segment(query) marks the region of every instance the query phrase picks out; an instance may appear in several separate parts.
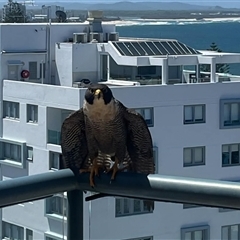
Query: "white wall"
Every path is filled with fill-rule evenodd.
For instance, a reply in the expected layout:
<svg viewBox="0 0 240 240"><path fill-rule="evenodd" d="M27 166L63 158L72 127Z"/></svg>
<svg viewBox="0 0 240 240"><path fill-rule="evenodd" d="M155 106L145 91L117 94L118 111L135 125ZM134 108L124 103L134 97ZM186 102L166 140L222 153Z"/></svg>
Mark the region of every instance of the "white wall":
<svg viewBox="0 0 240 240"><path fill-rule="evenodd" d="M10 54L6 54L1 56L1 75L2 79L9 79L8 74L8 61L12 61L15 60L20 61L24 64L18 66L18 79L19 81L22 77L21 76L21 71L24 70L29 70L29 62L37 62L38 68L38 77L40 82L40 64L43 63L41 62L46 63L46 54L13 54L15 55Z"/></svg>
<svg viewBox="0 0 240 240"><path fill-rule="evenodd" d="M73 80L72 77L73 76L72 69L72 44L66 43L61 43L58 45L57 43L56 48L56 75L55 73L56 79L56 83L59 85L63 86L67 86L72 87Z"/></svg>
<svg viewBox="0 0 240 240"><path fill-rule="evenodd" d="M219 99L224 98L240 98L239 88L240 83L203 83L199 84L189 84L158 86L112 87L114 96L121 101L128 107L154 107L154 127L150 128L153 138L154 145L158 147L158 170L159 174L176 176L197 177L211 179L239 179L240 166L228 167L221 167L221 148L222 144L240 143L240 129L219 129ZM91 239L124 239L152 235L157 239L180 239L180 228L188 226L196 226L204 224L210 225L211 239L220 239L221 231L221 226L240 223L238 211L219 213L218 209L208 208L183 209L182 204L162 203L157 203L153 214L146 214L115 218L115 198L105 198L91 202L91 212L88 208L89 203L85 203L85 216L84 221L85 239L90 235ZM13 138L20 138L34 145L34 163L28 163L27 170L15 170L14 175L19 176L29 173L34 174L48 170L48 152L46 148L46 108L77 109L82 106L85 89L81 89L10 81L5 79L3 90L4 100L21 101L21 118L19 123L4 119L4 135ZM44 218L44 201L32 205L16 206L4 209L3 219L21 225L25 225L39 232L46 231L50 228L61 233L61 224L57 227L58 222L51 222ZM206 145L206 164L202 166L183 167L183 147ZM206 104L206 124L183 125L183 105ZM38 104L41 115L38 127L33 130L25 121L25 103ZM2 170L3 176L12 178L11 167L4 166ZM101 226L108 226L104 230ZM19 215L13 214L17 212ZM23 220L22 216L26 216Z"/></svg>
<svg viewBox="0 0 240 240"><path fill-rule="evenodd" d="M36 25L28 24L14 24L10 23L12 24L2 24L0 25L1 37L1 49L6 51L10 51L39 50L46 50L46 24L34 24Z"/></svg>
<svg viewBox="0 0 240 240"><path fill-rule="evenodd" d="M99 81L98 80L98 58L99 54L97 50L97 44L91 43L79 44L77 43L72 45L73 48L72 53L72 59L73 57L72 64L73 78L73 82L78 81L79 81L84 78L87 78L93 82Z"/></svg>

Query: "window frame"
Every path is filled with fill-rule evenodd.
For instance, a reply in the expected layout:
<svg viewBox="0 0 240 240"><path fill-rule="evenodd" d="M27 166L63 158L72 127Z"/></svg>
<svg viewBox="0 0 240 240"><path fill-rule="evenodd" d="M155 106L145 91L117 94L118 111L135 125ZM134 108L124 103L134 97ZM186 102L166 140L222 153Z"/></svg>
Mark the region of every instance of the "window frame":
<svg viewBox="0 0 240 240"><path fill-rule="evenodd" d="M149 211L144 209L144 200L140 199L124 198L118 197L116 198L115 199L115 216L116 218L121 217L131 216L135 215L146 214L153 213L153 211ZM140 211L134 211L134 201L140 201ZM126 200L129 211L128 213L124 212L124 205ZM120 201L120 213L117 213L117 201Z"/></svg>
<svg viewBox="0 0 240 240"><path fill-rule="evenodd" d="M49 151L49 170L56 171L60 170L61 168L61 153L52 151ZM52 163L51 165L52 159L52 157L54 154L58 154L59 156L58 163L58 167L57 168L51 167Z"/></svg>
<svg viewBox="0 0 240 240"><path fill-rule="evenodd" d="M183 121L184 125L195 124L199 124L206 123L206 104L193 104L191 105L184 105L183 110ZM196 121L195 118L195 107L200 107L198 106L202 106L202 116L203 120L201 121ZM192 109L192 120L190 121L186 121L185 110L186 107L191 107Z"/></svg>
<svg viewBox="0 0 240 240"><path fill-rule="evenodd" d="M68 202L67 199L66 194L62 193L64 194L56 194L51 197L46 198L44 202L45 202L45 215L46 217L61 221L63 221L61 220L67 221ZM63 199L63 202L62 207L66 209L62 209L63 212L66 211L66 215L62 214L62 215L58 213L54 212L50 213L49 208L49 203L50 205L49 200L50 202L52 198L59 198Z"/></svg>
<svg viewBox="0 0 240 240"><path fill-rule="evenodd" d="M27 119L26 117L27 123L37 124L38 122L38 105L31 104L27 104Z"/></svg>
<svg viewBox="0 0 240 240"><path fill-rule="evenodd" d="M32 230L28 228L26 228L25 231L25 236L26 240L34 240L34 239L33 236L34 238L33 230ZM31 234L32 235L29 234L30 232ZM28 237L31 236L31 238Z"/></svg>
<svg viewBox="0 0 240 240"><path fill-rule="evenodd" d="M204 146L197 146L193 147L184 147L183 150L183 167L201 166L206 165L206 147ZM193 155L194 157L194 152L196 148L202 148L202 162L195 162L195 161L193 158L191 163L185 163L185 151L186 149L190 149L191 151L191 159Z"/></svg>
<svg viewBox="0 0 240 240"><path fill-rule="evenodd" d="M239 166L240 164L240 143L231 143L229 144L223 144L221 148L222 152L222 167L223 167ZM231 146L234 145L238 145L238 163L231 163L232 162L232 156L231 152L232 154ZM228 147L229 161L230 163L226 164L223 164L223 147L224 147L226 146Z"/></svg>
<svg viewBox="0 0 240 240"><path fill-rule="evenodd" d="M231 99L220 99L220 119L219 117L220 121L220 129L227 129L240 128L240 102L240 98L235 98ZM227 104L233 104L236 103L239 105L238 108L239 108L238 111L239 111L238 114L238 118L239 124L233 125L225 125L224 120L224 105Z"/></svg>
<svg viewBox="0 0 240 240"><path fill-rule="evenodd" d="M3 101L3 119L9 119L17 121L21 120L20 119L20 104L21 103L12 101L4 100ZM11 116L11 112L13 111L14 112L14 116Z"/></svg>
<svg viewBox="0 0 240 240"><path fill-rule="evenodd" d="M26 160L31 161L33 161L33 148L32 146L26 146ZM31 151L32 153L31 152L32 156L30 158L29 156L29 151Z"/></svg>
<svg viewBox="0 0 240 240"><path fill-rule="evenodd" d="M16 227L17 229L18 234L17 232L17 234L19 239L24 239L24 227L18 225L2 220L2 239L12 239L13 231L13 229L11 228ZM9 225L11 238L4 236L5 234L6 236L6 231L5 233L6 228L5 224Z"/></svg>
<svg viewBox="0 0 240 240"><path fill-rule="evenodd" d="M120 206L121 204L120 208L123 209L124 209L124 199L128 200L128 205L130 205L131 209L134 209L134 199L129 198L115 198L115 217L119 217L135 215L142 214L153 213L153 211L144 211L144 204L143 207L143 211L139 212L130 211L129 213L125 213L117 214L116 208L118 199L121 199L122 203L121 201ZM153 148L153 152L155 168L155 174L159 173L158 172L158 147L154 146ZM141 201L141 209L144 200L140 199L135 199ZM124 211L125 210L121 211L124 212Z"/></svg>
<svg viewBox="0 0 240 240"><path fill-rule="evenodd" d="M38 62L36 61L29 61L28 63L29 71L30 75L29 73L29 80L37 80L38 78ZM34 64L34 68L35 68L33 72L31 68L33 68L33 63ZM32 75L34 74L34 76L30 76Z"/></svg>
<svg viewBox="0 0 240 240"><path fill-rule="evenodd" d="M12 166L20 168L25 168L26 162L26 142L17 142L12 140L1 138L0 139L0 154L1 152L0 159L0 164L3 164ZM12 159L10 159L4 158L4 144L10 144L20 146L20 162L16 161Z"/></svg>
<svg viewBox="0 0 240 240"><path fill-rule="evenodd" d="M223 228L227 228L228 229L228 240L229 240L233 239L231 237L231 231L229 231L229 229L233 226L238 226L238 240L240 237L240 224L234 224L230 225L225 225L221 227L221 239L223 240Z"/></svg>
<svg viewBox="0 0 240 240"><path fill-rule="evenodd" d="M132 109L139 113L141 114L145 121L148 127L154 127L154 107L144 107L140 108L136 108ZM150 111L150 121L152 122L148 123L146 117L145 119L145 115L144 111L149 109Z"/></svg>
<svg viewBox="0 0 240 240"><path fill-rule="evenodd" d="M206 240L210 240L210 226L208 225L203 225L203 226L187 227L185 227L181 228L181 240L185 240L185 234L188 232L194 233L196 231L205 231L204 234L204 235L203 239Z"/></svg>

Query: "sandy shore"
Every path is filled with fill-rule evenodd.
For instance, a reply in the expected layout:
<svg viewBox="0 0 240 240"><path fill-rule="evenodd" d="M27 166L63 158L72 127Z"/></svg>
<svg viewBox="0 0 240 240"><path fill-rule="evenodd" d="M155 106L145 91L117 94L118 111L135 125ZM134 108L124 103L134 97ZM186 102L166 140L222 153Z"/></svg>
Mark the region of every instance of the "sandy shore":
<svg viewBox="0 0 240 240"><path fill-rule="evenodd" d="M106 23L114 24L117 26L122 26L141 25L163 25L180 24L178 25L185 24L201 24L213 22L240 22L240 17L238 18L234 17L232 18L206 18L199 20L194 19L196 18L190 19L130 19L113 21L109 21Z"/></svg>

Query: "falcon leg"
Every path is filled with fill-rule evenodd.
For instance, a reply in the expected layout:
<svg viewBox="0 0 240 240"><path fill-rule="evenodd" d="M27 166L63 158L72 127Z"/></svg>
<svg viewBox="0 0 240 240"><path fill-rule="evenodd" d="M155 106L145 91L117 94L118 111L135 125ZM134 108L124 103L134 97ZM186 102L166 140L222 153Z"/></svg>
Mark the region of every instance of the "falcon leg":
<svg viewBox="0 0 240 240"><path fill-rule="evenodd" d="M93 187L95 186L94 181L94 176L98 176L99 175L98 172L99 168L97 163L97 159L96 157L93 161L93 163L91 167L90 174L90 186Z"/></svg>

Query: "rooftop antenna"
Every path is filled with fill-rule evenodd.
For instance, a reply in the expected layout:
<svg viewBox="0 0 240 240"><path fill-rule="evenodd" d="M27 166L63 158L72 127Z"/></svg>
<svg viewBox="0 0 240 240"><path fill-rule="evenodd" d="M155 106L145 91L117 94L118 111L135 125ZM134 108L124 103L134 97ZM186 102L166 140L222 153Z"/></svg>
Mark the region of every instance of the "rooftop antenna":
<svg viewBox="0 0 240 240"><path fill-rule="evenodd" d="M57 10L55 13L58 19L58 22L66 22L66 17L67 19L66 13L63 11Z"/></svg>

